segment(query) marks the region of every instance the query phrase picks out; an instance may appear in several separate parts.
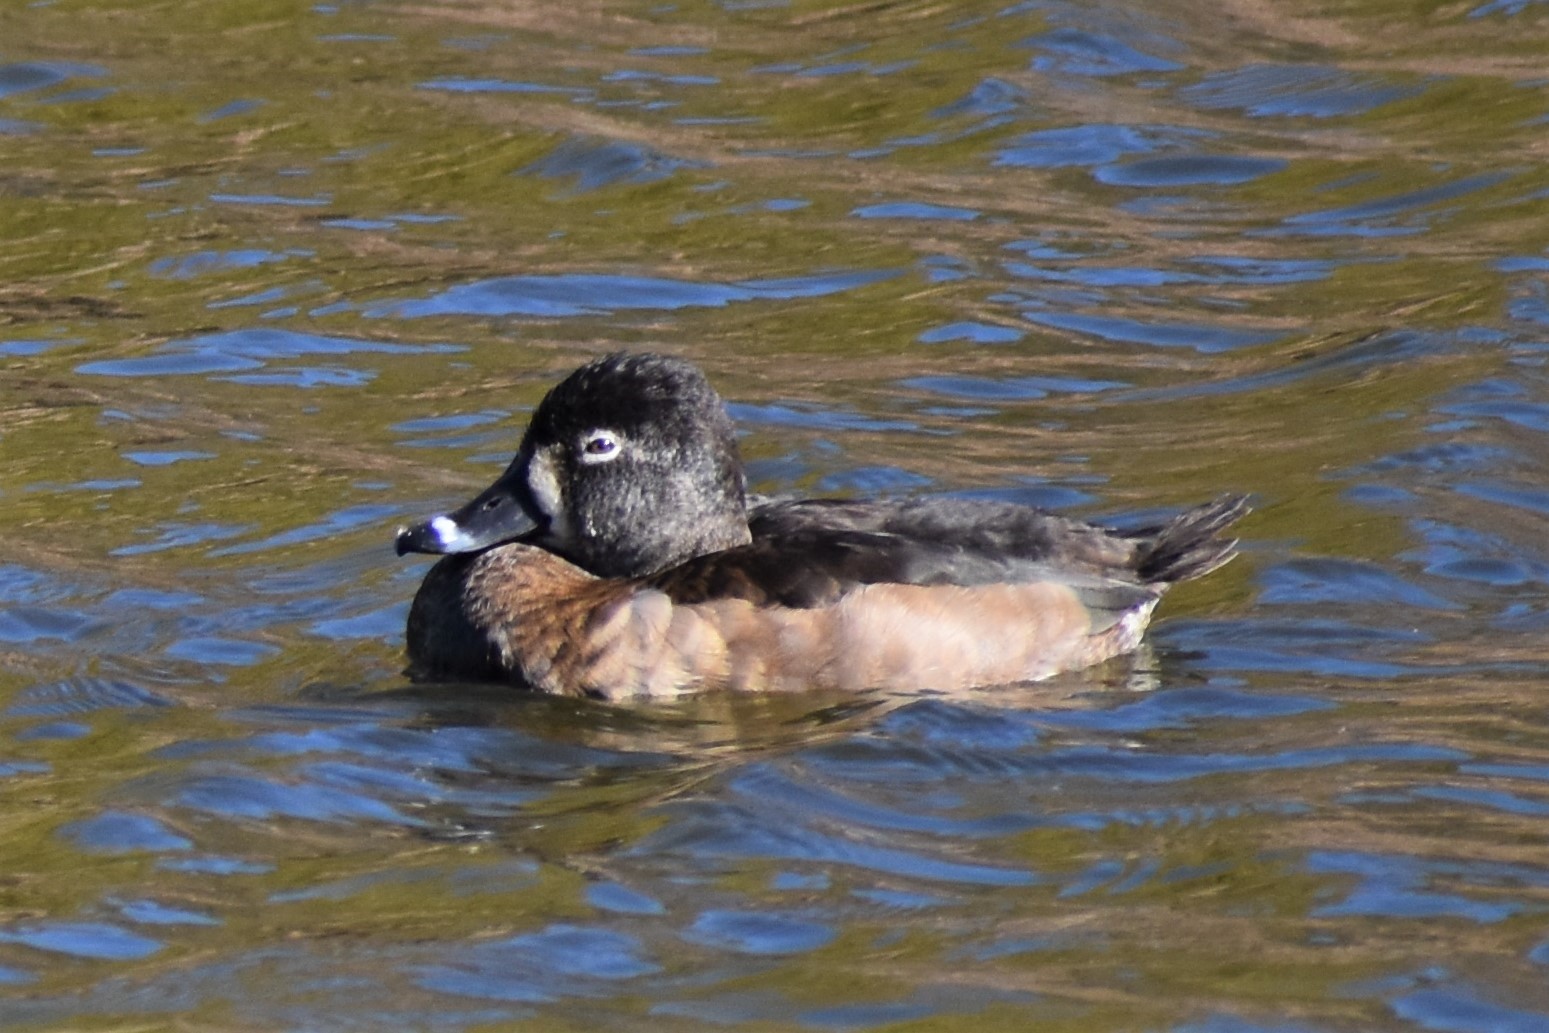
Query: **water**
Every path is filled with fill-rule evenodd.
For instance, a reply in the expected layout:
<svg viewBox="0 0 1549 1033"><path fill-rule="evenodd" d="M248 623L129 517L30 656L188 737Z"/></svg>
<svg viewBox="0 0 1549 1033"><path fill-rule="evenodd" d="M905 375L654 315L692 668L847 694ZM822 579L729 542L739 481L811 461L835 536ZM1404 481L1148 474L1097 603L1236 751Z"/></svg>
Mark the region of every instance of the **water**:
<svg viewBox="0 0 1549 1033"><path fill-rule="evenodd" d="M1542 2L1451 5L825 4L130 3L54 0L0 11L0 1015L7 1030L673 1028L1168 1030L1189 1033L1549 1030L1549 621L1545 434L1549 432L1549 97ZM591 355L648 346L698 360L730 399L758 490L846 494L961 493L1134 522L1232 490L1256 497L1238 562L1168 597L1145 655L1081 674L970 695L723 697L615 708L405 682L400 627L426 562L391 555L393 526L464 498L505 463L527 412L556 377Z"/></svg>

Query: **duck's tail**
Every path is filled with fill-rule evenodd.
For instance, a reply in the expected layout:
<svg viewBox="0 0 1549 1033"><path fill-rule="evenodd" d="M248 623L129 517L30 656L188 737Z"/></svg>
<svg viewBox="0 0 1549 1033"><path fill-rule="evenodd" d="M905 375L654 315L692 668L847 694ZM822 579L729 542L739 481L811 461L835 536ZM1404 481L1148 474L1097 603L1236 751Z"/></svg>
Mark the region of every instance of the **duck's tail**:
<svg viewBox="0 0 1549 1033"><path fill-rule="evenodd" d="M1237 539L1217 537L1219 533L1250 510L1246 495L1223 495L1213 501L1181 514L1165 524L1131 533L1138 546L1136 572L1144 583L1164 585L1205 575L1221 567L1236 555Z"/></svg>

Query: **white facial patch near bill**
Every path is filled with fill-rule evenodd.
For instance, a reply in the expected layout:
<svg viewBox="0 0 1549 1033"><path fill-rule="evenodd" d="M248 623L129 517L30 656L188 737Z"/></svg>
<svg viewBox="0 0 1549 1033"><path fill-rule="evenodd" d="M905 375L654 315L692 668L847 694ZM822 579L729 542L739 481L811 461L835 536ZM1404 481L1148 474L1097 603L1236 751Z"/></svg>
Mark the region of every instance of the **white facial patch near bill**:
<svg viewBox="0 0 1549 1033"><path fill-rule="evenodd" d="M527 467L527 483L534 505L548 521L548 532L551 537L564 541L572 539L573 533L556 467L554 451L546 448L534 454Z"/></svg>

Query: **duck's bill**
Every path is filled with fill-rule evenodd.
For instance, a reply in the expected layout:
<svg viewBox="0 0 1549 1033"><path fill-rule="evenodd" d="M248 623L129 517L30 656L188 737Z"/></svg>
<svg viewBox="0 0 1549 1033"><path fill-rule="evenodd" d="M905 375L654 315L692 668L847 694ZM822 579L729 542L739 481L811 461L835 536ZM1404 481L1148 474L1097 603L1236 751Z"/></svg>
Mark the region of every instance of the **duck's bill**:
<svg viewBox="0 0 1549 1033"><path fill-rule="evenodd" d="M508 473L467 504L452 512L436 516L422 523L398 529L395 548L399 556L409 553L450 554L474 552L529 535L540 526L525 492L521 490L522 479Z"/></svg>

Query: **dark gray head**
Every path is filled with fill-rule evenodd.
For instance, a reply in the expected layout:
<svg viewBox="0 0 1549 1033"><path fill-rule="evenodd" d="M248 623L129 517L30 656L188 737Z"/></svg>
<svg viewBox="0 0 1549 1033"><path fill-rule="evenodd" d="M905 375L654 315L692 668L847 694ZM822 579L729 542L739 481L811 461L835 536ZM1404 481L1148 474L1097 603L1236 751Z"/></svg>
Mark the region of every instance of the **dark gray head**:
<svg viewBox="0 0 1549 1033"><path fill-rule="evenodd" d="M466 553L516 539L543 546L601 577L647 576L696 555L740 545L749 540L742 469L732 424L722 401L699 369L682 360L649 354L614 354L581 367L552 389L536 409L513 463L493 485L461 509L399 532L398 552Z"/></svg>

